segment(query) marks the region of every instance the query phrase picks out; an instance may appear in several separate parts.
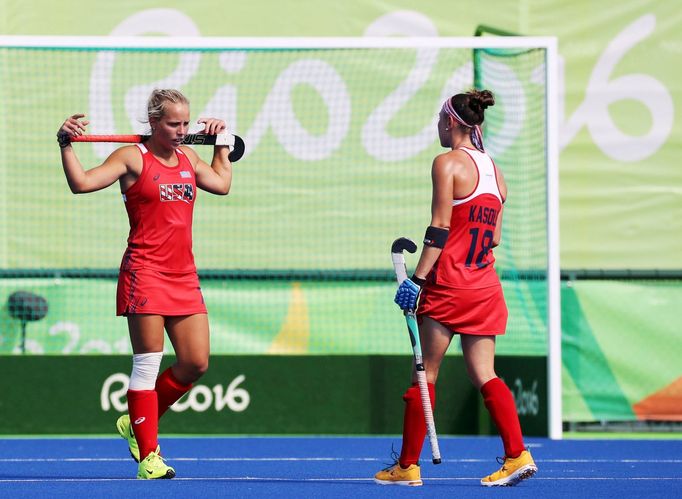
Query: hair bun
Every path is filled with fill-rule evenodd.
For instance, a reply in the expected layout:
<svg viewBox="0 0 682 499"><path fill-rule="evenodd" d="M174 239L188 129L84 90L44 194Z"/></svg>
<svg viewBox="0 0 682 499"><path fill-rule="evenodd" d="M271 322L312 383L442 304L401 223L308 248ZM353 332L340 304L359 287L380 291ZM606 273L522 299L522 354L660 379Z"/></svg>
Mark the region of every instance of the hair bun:
<svg viewBox="0 0 682 499"><path fill-rule="evenodd" d="M479 107L481 111L495 104L495 99L493 93L488 90L477 91L477 90L472 93L470 101L470 105Z"/></svg>
<svg viewBox="0 0 682 499"><path fill-rule="evenodd" d="M484 90L471 89L465 93L457 94L451 98L451 103L454 109L460 116L463 121L470 127L476 125L480 125L484 120L484 110L488 107L494 105L495 101L492 91Z"/></svg>

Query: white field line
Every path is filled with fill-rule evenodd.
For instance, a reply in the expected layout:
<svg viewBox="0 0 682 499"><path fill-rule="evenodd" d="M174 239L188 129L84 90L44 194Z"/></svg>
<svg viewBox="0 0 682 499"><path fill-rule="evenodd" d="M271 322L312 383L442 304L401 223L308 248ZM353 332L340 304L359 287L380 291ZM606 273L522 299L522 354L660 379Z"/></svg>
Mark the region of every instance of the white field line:
<svg viewBox="0 0 682 499"><path fill-rule="evenodd" d="M383 462L387 459L372 457L174 457L165 459L170 462L345 462ZM682 459L535 459L539 463L622 463L635 464L639 463L648 464L682 464ZM29 458L0 458L0 463L63 462L127 462L132 459L128 457L124 458L105 457L101 458ZM492 459L461 458L463 459L443 459L442 462L455 463L490 463Z"/></svg>
<svg viewBox="0 0 682 499"><path fill-rule="evenodd" d="M294 483L309 482L343 483L354 482L375 482L372 478L363 477L359 478L293 478L245 476L241 477L196 477L174 478L173 481L196 481L209 482L213 481L250 482L290 482ZM674 477L535 477L531 480L554 481L610 481L614 482L621 481L682 481L682 477L676 476ZM53 483L76 482L120 482L137 481L137 479L129 478L26 478L24 479L0 479L0 483ZM473 481L479 481L481 477L449 477L447 478L429 478L424 480L428 482L434 481L442 482Z"/></svg>

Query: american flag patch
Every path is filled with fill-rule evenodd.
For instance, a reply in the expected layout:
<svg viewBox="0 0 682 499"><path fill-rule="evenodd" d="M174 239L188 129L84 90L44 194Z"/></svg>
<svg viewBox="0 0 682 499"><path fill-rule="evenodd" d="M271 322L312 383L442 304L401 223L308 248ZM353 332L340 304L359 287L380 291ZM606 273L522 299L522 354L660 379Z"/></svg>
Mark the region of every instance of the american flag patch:
<svg viewBox="0 0 682 499"><path fill-rule="evenodd" d="M191 175L189 171L180 171L180 176L183 178L191 178Z"/></svg>

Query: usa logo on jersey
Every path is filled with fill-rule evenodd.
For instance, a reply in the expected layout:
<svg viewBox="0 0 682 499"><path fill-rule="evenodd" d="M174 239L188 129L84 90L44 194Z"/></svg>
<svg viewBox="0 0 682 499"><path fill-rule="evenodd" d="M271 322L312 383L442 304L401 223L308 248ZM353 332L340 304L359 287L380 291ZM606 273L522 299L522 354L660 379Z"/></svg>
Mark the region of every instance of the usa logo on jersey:
<svg viewBox="0 0 682 499"><path fill-rule="evenodd" d="M169 202L180 201L190 203L194 197L194 186L189 183L176 183L172 184L159 184L160 201L165 202Z"/></svg>

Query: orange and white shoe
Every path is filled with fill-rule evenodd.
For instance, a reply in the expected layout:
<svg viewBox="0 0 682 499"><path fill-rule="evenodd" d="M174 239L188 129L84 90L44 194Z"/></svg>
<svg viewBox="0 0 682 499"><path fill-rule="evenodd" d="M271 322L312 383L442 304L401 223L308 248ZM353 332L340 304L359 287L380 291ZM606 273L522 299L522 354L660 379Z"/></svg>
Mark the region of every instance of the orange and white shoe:
<svg viewBox="0 0 682 499"><path fill-rule="evenodd" d="M537 471L537 467L529 451L524 450L517 458L498 458L501 462L502 466L499 470L480 480L483 486L513 486L517 484L521 481L532 477Z"/></svg>
<svg viewBox="0 0 682 499"><path fill-rule="evenodd" d="M422 486L423 484L420 474L420 467L414 463L404 470L397 461L396 463L378 472L374 477L375 482L382 485Z"/></svg>

